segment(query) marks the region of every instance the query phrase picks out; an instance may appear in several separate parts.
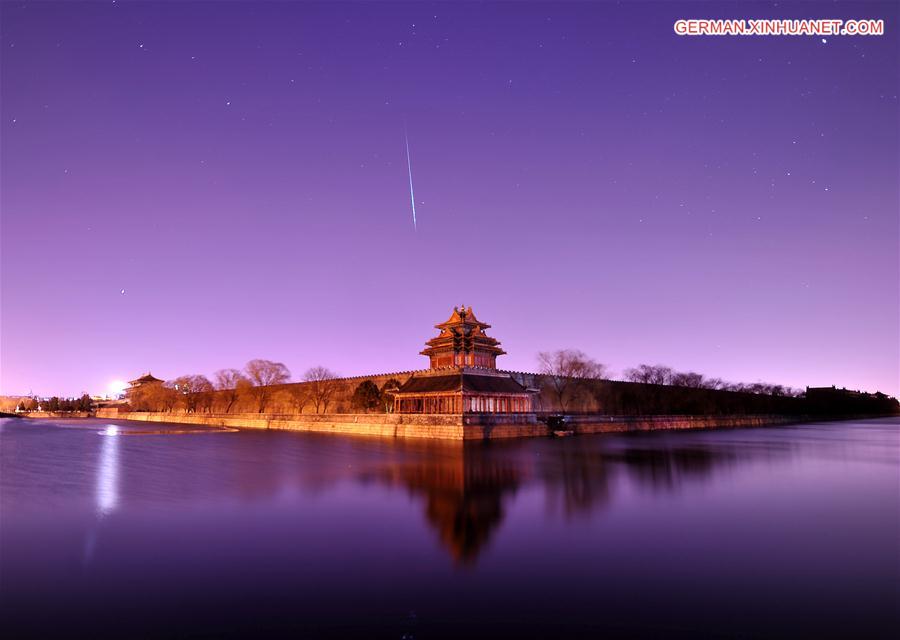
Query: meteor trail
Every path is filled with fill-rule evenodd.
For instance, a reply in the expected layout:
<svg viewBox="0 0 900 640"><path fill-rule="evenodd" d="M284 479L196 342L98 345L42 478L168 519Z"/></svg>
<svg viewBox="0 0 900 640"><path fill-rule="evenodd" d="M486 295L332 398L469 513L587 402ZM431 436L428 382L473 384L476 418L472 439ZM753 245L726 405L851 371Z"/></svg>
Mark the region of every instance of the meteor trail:
<svg viewBox="0 0 900 640"><path fill-rule="evenodd" d="M407 131L404 128L408 169L409 179L409 184L414 230L417 230L417 226L415 202L411 169L411 164Z"/></svg>

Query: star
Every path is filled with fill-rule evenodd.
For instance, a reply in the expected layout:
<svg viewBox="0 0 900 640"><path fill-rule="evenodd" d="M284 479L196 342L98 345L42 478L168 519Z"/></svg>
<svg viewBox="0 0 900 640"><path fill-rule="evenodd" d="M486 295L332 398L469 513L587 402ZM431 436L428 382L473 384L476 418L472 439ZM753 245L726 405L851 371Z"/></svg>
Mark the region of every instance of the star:
<svg viewBox="0 0 900 640"><path fill-rule="evenodd" d="M125 290L124 288L120 290L120 295L124 295L126 291Z"/></svg>

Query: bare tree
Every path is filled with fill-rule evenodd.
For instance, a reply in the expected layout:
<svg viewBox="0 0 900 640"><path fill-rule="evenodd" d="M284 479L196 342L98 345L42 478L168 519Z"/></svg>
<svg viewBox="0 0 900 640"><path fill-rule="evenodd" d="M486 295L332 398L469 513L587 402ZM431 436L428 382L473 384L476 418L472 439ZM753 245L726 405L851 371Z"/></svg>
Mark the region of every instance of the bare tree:
<svg viewBox="0 0 900 640"><path fill-rule="evenodd" d="M219 370L215 374L215 386L226 405L225 409L225 413L229 413L240 397L251 386L251 382L239 370L231 368Z"/></svg>
<svg viewBox="0 0 900 640"><path fill-rule="evenodd" d="M172 385L177 393L181 401L184 404L186 413L194 413L198 407L207 408L211 402L213 387L212 383L203 375L187 375L179 377L172 381Z"/></svg>
<svg viewBox="0 0 900 640"><path fill-rule="evenodd" d="M676 386L692 388L705 388L705 380L703 375L695 372L673 372L669 381L671 385Z"/></svg>
<svg viewBox="0 0 900 640"><path fill-rule="evenodd" d="M271 386L287 383L290 379L290 370L282 363L261 359L255 359L248 362L245 367L246 376L253 385L251 391L257 401L258 412L262 413L265 409L271 395Z"/></svg>
<svg viewBox="0 0 900 640"><path fill-rule="evenodd" d="M623 373L627 381L649 384L663 385L670 384L674 374L673 370L669 367L661 365L652 365L642 364L635 368L628 369Z"/></svg>
<svg viewBox="0 0 900 640"><path fill-rule="evenodd" d="M707 378L701 374L693 372L678 372L667 366L642 364L635 368L628 369L623 373L626 380L645 384L664 385L700 389L719 390L760 395L796 397L800 392L784 385L772 384L759 381L755 383L739 383L726 382L719 378Z"/></svg>
<svg viewBox="0 0 900 640"><path fill-rule="evenodd" d="M314 405L316 413L322 412L327 413L328 404L336 389L337 389L336 374L324 367L319 366L308 369L304 376L304 381L309 382L310 397Z"/></svg>
<svg viewBox="0 0 900 640"><path fill-rule="evenodd" d="M291 404L295 412L299 414L303 412L304 407L311 401L311 390L307 384L295 384L289 386L288 391Z"/></svg>
<svg viewBox="0 0 900 640"><path fill-rule="evenodd" d="M212 413L215 400L215 388L212 382L204 376L200 375L195 377L193 384L194 385L196 400L195 404L196 408L208 413Z"/></svg>
<svg viewBox="0 0 900 640"><path fill-rule="evenodd" d="M160 384L153 385L157 395L159 404L164 411L171 412L178 403L178 393L174 386L174 381L167 381L160 385Z"/></svg>
<svg viewBox="0 0 900 640"><path fill-rule="evenodd" d="M561 410L566 413L586 380L593 380L605 378L607 367L589 357L580 350L566 349L552 352L539 352L538 359L541 373L547 377L547 383Z"/></svg>

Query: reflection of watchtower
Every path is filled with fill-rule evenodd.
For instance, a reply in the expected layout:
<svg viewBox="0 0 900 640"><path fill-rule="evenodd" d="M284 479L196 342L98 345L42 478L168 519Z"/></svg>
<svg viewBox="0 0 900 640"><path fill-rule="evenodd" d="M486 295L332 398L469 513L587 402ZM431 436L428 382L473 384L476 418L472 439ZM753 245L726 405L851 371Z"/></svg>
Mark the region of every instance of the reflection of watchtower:
<svg viewBox="0 0 900 640"><path fill-rule="evenodd" d="M503 496L515 492L521 481L521 471L512 460L493 457L483 448L466 447L454 447L429 454L428 459L418 463L401 464L387 468L382 477L393 483L404 485L414 494L423 494L426 499L426 518L438 532L443 543L458 562L469 563L474 561L504 517Z"/></svg>

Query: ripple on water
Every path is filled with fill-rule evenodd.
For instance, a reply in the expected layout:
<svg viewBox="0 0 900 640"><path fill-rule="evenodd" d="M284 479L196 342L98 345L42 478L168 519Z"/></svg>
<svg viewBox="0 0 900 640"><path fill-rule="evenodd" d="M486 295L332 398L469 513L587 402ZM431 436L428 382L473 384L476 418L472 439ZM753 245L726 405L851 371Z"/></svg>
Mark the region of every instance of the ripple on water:
<svg viewBox="0 0 900 640"><path fill-rule="evenodd" d="M211 428L207 427L203 428L173 429L167 430L163 429L157 430L120 430L118 427L110 426L96 433L103 436L134 436L167 435L200 434L233 433L239 431L238 429L226 427L216 428Z"/></svg>

